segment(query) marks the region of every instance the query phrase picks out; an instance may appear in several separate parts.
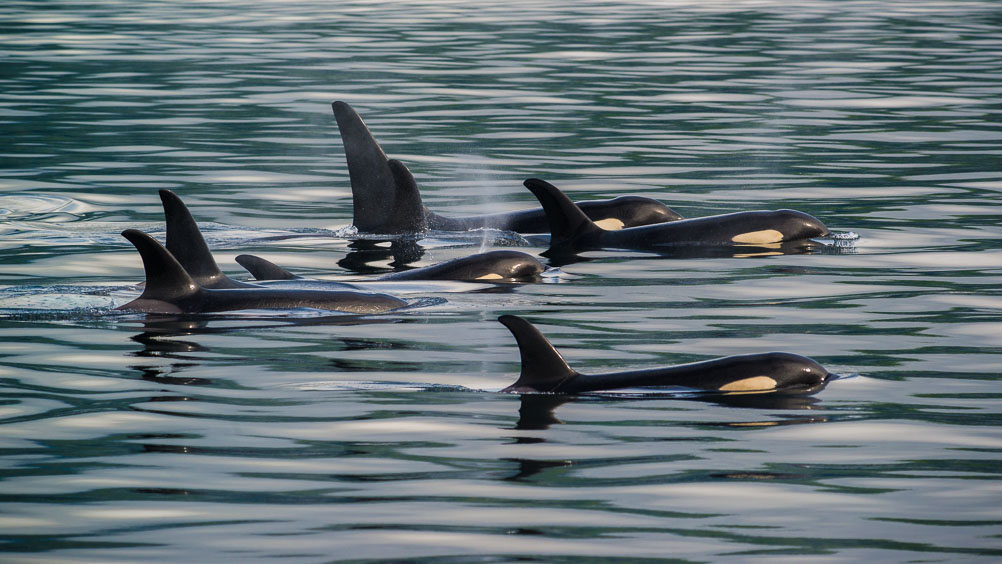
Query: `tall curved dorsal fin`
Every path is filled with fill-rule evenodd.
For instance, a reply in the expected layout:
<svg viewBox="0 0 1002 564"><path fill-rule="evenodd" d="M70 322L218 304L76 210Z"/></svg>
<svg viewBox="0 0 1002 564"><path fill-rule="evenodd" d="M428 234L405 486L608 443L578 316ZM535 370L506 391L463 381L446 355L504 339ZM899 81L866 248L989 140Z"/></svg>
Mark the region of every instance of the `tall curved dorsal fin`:
<svg viewBox="0 0 1002 564"><path fill-rule="evenodd" d="M524 181L524 185L536 196L543 208L550 226L551 236L551 246L557 246L571 244L578 238L589 233L603 231L582 210L561 191L550 183L539 179L532 178Z"/></svg>
<svg viewBox="0 0 1002 564"><path fill-rule="evenodd" d="M412 174L403 162L395 159L389 159L388 164L394 179L395 195L392 210L386 232L399 233L415 233L427 231L428 223L418 187Z"/></svg>
<svg viewBox="0 0 1002 564"><path fill-rule="evenodd" d="M566 362L559 353L540 331L530 322L520 317L512 315L502 315L497 320L507 327L517 341L521 359L521 371L519 379L513 384L501 391L506 392L554 392L565 381L578 375Z"/></svg>
<svg viewBox="0 0 1002 564"><path fill-rule="evenodd" d="M166 222L166 248L181 265L184 269L200 286L212 288L222 288L237 287L220 270L198 227L189 210L179 197L170 190L160 189L159 194L163 205Z"/></svg>
<svg viewBox="0 0 1002 564"><path fill-rule="evenodd" d="M159 300L169 302L191 295L199 290L199 286L185 270L173 255L155 240L147 234L135 229L127 229L121 234L135 246L142 259L146 277L146 283L140 299Z"/></svg>
<svg viewBox="0 0 1002 564"><path fill-rule="evenodd" d="M353 224L360 232L381 233L390 224L394 206L396 190L394 178L387 161L387 157L359 115L346 102L334 101L332 107L342 140L351 184L353 201Z"/></svg>

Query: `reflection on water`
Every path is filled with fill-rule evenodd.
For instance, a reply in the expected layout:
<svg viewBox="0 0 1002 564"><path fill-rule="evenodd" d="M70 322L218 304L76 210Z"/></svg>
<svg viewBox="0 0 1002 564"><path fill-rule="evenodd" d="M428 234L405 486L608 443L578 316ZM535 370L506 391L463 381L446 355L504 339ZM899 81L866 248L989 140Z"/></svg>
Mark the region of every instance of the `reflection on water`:
<svg viewBox="0 0 1002 564"><path fill-rule="evenodd" d="M477 2L298 2L8 2L4 7L0 171L0 504L0 535L9 558L54 561L417 561L630 559L906 561L999 559L998 539L1000 310L999 134L1001 21L995 2L805 2L677 2ZM562 268L545 283L498 289L464 284L380 283L422 306L367 319L306 312L156 319L108 312L135 295L144 272L122 229L164 233L157 189L174 189L192 209L225 273L246 278L233 256L259 254L302 276L339 281L448 260L491 246L516 246L535 255L548 249L547 237L433 233L417 242L360 239L352 228L348 174L329 103L345 99L363 115L389 155L408 163L429 208L451 217L536 207L521 181L532 176L568 186L575 201L638 193L664 201L688 218L753 209L799 208L858 238L811 243L809 248L678 249L664 255L603 249L549 262ZM508 312L538 319L569 362L586 373L677 364L730 354L782 350L811 356L835 372L862 375L835 381L818 395L606 395L579 397L495 394L518 376L518 350L496 318Z"/></svg>
<svg viewBox="0 0 1002 564"><path fill-rule="evenodd" d="M370 265L370 263L384 261L392 259L388 266L395 267L402 267L420 260L426 251L416 240L406 239L396 239L388 242L383 241L355 240L348 244L350 250L346 256L338 261L338 265L353 273L362 274L371 274L392 272L392 269L381 268Z"/></svg>

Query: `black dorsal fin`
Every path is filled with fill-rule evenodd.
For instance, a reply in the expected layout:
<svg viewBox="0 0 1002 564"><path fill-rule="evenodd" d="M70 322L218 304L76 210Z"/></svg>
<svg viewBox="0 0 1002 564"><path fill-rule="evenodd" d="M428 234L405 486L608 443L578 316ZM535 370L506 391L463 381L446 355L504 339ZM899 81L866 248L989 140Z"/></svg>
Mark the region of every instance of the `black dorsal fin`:
<svg viewBox="0 0 1002 564"><path fill-rule="evenodd" d="M127 239L136 247L143 261L146 278L146 283L140 299L158 300L172 302L196 293L199 289L198 285L170 252L147 234L135 229L127 229L121 233Z"/></svg>
<svg viewBox="0 0 1002 564"><path fill-rule="evenodd" d="M359 115L346 102L334 101L332 106L343 143L351 185L353 201L353 224L360 232L375 233L383 233L386 228L390 227L396 192L394 177L389 167L387 157Z"/></svg>
<svg viewBox="0 0 1002 564"><path fill-rule="evenodd" d="M551 236L551 246L572 245L576 239L590 233L603 231L583 211L560 190L548 182L533 178L524 181L524 185L536 196L543 208L550 226Z"/></svg>
<svg viewBox="0 0 1002 564"><path fill-rule="evenodd" d="M517 341L521 358L521 371L519 379L513 384L501 391L506 392L556 392L562 383L578 375L566 362L559 353L540 331L530 322L520 317L512 315L503 315L497 319L507 327Z"/></svg>
<svg viewBox="0 0 1002 564"><path fill-rule="evenodd" d="M277 265L265 259L252 255L243 254L238 256L234 259L249 272L257 280L285 280L300 279L301 277L296 275Z"/></svg>
<svg viewBox="0 0 1002 564"><path fill-rule="evenodd" d="M214 259L196 223L187 207L178 196L169 190L161 189L159 193L163 205L166 222L166 248L174 256L184 269L200 286L208 288L229 288L242 286L232 281L222 273Z"/></svg>
<svg viewBox="0 0 1002 564"><path fill-rule="evenodd" d="M395 190L395 198L387 232L400 233L415 233L428 231L428 223L418 187L412 174L403 162L395 159L389 159L388 165L394 178Z"/></svg>

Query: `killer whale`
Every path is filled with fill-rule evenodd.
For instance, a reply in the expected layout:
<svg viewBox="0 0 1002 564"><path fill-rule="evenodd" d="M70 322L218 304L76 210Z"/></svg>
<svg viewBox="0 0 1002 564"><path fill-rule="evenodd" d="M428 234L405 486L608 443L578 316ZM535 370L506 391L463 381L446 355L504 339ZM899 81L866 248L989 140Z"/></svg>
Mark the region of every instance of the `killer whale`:
<svg viewBox="0 0 1002 564"><path fill-rule="evenodd" d="M570 394L639 387L679 387L717 392L746 393L780 392L788 394L812 394L824 389L832 375L821 365L809 358L789 353L777 352L737 355L688 364L615 373L595 374L582 374L571 368L544 335L529 321L515 315L503 315L498 319L515 337L521 357L521 372L517 381L501 391L512 393L545 393Z"/></svg>
<svg viewBox="0 0 1002 564"><path fill-rule="evenodd" d="M524 252L511 250L494 250L454 259L425 267L387 274L378 279L383 280L456 280L502 282L522 282L536 280L546 268L538 259Z"/></svg>
<svg viewBox="0 0 1002 564"><path fill-rule="evenodd" d="M614 231L602 229L589 218L561 191L551 184L539 179L528 179L523 183L540 201L549 222L551 237L550 242L551 250L576 250L606 248L666 250L679 245L771 245L829 235L829 230L821 221L805 213L793 210L761 211L749 211L687 219L661 224L633 227Z"/></svg>
<svg viewBox="0 0 1002 564"><path fill-rule="evenodd" d="M547 231L547 218L541 208L505 213L460 217L446 217L433 212L423 205L418 188L408 170L409 181L403 176L406 166L397 161L402 170L396 170L357 112L343 101L334 101L332 107L344 148L353 196L353 224L360 232L382 234L417 233L430 229L445 231L464 231L480 228L490 228L525 233L543 233ZM578 204L589 217L610 229L681 220L681 215L657 200L638 196L621 196L608 200L585 201Z"/></svg>
<svg viewBox="0 0 1002 564"><path fill-rule="evenodd" d="M230 278L221 272L190 211L180 198L170 190L162 189L159 192L165 213L167 249L200 287L211 289L260 288L260 284L243 282ZM437 264L381 276L378 280L458 280L507 282L535 280L546 268L539 260L526 253L510 250L497 250L455 259ZM236 257L236 261L253 275L256 281L302 280L304 279L277 265L257 256L245 254ZM325 281L324 286L336 286L343 289L358 289L350 283ZM394 174L407 175L406 169L402 169L390 160Z"/></svg>
<svg viewBox="0 0 1002 564"><path fill-rule="evenodd" d="M312 308L359 314L381 313L406 306L406 302L390 295L338 290L289 289L253 287L227 288L206 288L199 285L168 250L147 234L135 229L127 229L121 233L139 250L147 279L141 296L115 309L151 313L204 313L250 309L273 309Z"/></svg>
<svg viewBox="0 0 1002 564"><path fill-rule="evenodd" d="M207 244L190 211L180 198L170 190L160 188L159 193L164 211L166 226L166 249L199 286L208 289L262 288L261 284L242 282L231 278L222 272L215 261ZM358 289L349 283L325 282L326 289L338 288L348 290ZM286 278L273 273L267 280L287 280L297 278L288 272Z"/></svg>
<svg viewBox="0 0 1002 564"><path fill-rule="evenodd" d="M512 250L494 250L446 261L428 266L392 273L376 278L383 281L428 280L485 281L492 282L524 282L535 281L546 268L538 259L526 253ZM253 255L241 255L235 258L258 281L301 279L302 278L267 260Z"/></svg>

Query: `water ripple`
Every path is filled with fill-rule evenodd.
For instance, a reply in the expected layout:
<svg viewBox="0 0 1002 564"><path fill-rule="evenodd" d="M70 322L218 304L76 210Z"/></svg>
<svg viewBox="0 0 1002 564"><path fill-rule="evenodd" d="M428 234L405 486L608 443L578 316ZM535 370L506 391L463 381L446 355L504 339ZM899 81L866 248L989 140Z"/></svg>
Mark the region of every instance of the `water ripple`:
<svg viewBox="0 0 1002 564"><path fill-rule="evenodd" d="M795 6L770 0L678 2L366 2L39 2L14 0L0 11L6 71L0 78L0 284L0 440L3 489L0 531L10 557L71 561L177 560L410 561L642 559L722 560L738 554L763 560L998 560L998 400L1000 263L998 110L1002 97L998 7L990 1L806 1ZM298 273L324 280L353 279L454 258L488 244L541 253L546 239L496 233L430 234L404 253L355 247L348 174L329 103L345 99L359 111L388 154L408 163L431 210L456 216L535 207L521 180L546 177L579 200L638 193L663 200L687 217L759 208L796 208L820 217L837 235L809 255L750 252L708 257L597 250L562 264L547 284L390 286L421 307L369 319L301 311L156 318L108 311L144 277L138 255L118 233L133 227L164 237L158 187L176 190L188 203L227 274L244 276L231 257L244 251L267 256ZM495 318L506 313L524 314L539 325L572 366L586 372L638 369L774 348L810 355L842 377L810 399L620 395L579 398L496 394L520 374L516 343Z"/></svg>

